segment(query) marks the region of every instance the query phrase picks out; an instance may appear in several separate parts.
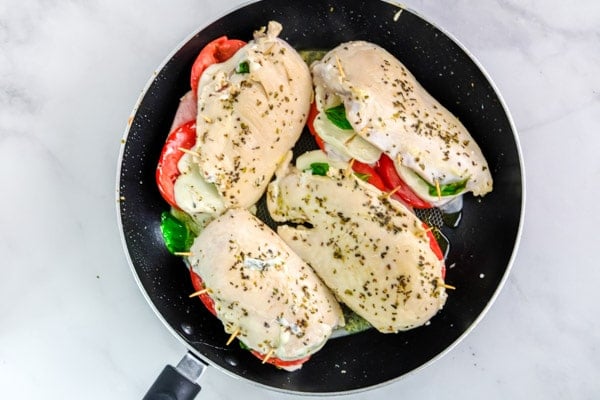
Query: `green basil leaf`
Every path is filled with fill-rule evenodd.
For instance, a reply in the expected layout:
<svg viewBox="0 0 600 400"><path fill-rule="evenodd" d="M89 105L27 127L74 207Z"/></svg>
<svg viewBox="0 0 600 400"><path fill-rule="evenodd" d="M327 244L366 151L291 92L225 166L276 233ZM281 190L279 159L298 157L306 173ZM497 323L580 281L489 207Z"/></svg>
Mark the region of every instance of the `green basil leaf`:
<svg viewBox="0 0 600 400"><path fill-rule="evenodd" d="M179 220L168 211L164 211L161 215L160 229L166 246L169 252L173 254L177 252L184 252L189 251L195 237L193 233L186 224Z"/></svg>
<svg viewBox="0 0 600 400"><path fill-rule="evenodd" d="M432 185L427 182L429 195L434 196L439 196L437 195L446 196L450 196L455 195L463 191L467 184L468 178L461 181L454 182L442 185L440 185L440 191L439 195L436 187Z"/></svg>
<svg viewBox="0 0 600 400"><path fill-rule="evenodd" d="M310 168L313 175L326 176L327 173L329 169L329 164L320 162L310 163Z"/></svg>
<svg viewBox="0 0 600 400"><path fill-rule="evenodd" d="M235 71L237 73L243 74L248 73L249 73L250 69L249 64L247 61L242 61L237 67Z"/></svg>
<svg viewBox="0 0 600 400"><path fill-rule="evenodd" d="M251 350L247 345L240 340L238 340L239 347L242 349L247 350Z"/></svg>
<svg viewBox="0 0 600 400"><path fill-rule="evenodd" d="M345 130L349 130L353 129L346 117L345 108L343 104L325 110L325 113L329 121L330 121L339 128Z"/></svg>

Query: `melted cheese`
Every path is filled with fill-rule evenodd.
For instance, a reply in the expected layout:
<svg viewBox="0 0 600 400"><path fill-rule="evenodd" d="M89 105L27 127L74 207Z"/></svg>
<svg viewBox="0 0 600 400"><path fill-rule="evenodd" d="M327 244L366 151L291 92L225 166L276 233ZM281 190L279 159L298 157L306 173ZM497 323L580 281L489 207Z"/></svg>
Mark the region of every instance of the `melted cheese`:
<svg viewBox="0 0 600 400"><path fill-rule="evenodd" d="M344 103L347 118L353 128L354 132L378 149L386 153L402 167L397 169L401 176L412 181L410 174L417 174L431 185L452 183L468 179L466 189L476 195L484 195L492 190L492 178L486 161L480 149L462 123L427 92L404 65L384 49L374 44L362 41L344 43L332 50L320 61L311 66L318 101L322 103L321 107L336 100ZM422 198L437 204L443 203L456 196L450 196L439 199L428 194L427 185L414 184L413 188Z"/></svg>
<svg viewBox="0 0 600 400"><path fill-rule="evenodd" d="M306 167L316 157L310 155L299 157L298 167L282 168L268 189L267 202L272 218L279 222L309 223L312 227L281 225L277 232L301 258L308 262L339 299L379 330L386 333L410 329L424 324L442 308L446 299L442 276L443 261L437 259L429 244L429 239L421 221L410 211L399 202L387 198L379 190L355 177L346 167L340 168L340 162L331 165L326 177L313 175Z"/></svg>
<svg viewBox="0 0 600 400"><path fill-rule="evenodd" d="M199 170L197 162L192 154L185 153L178 163L178 170L181 172L174 184L174 191L175 201L181 210L182 210L192 217L201 227L207 222L226 210L222 198L216 189L215 185L210 183L205 180Z"/></svg>
<svg viewBox="0 0 600 400"><path fill-rule="evenodd" d="M215 305L215 310L227 333L239 332L238 338L250 348L264 354L274 350L273 356L285 360L294 360L318 351L330 336L334 328L345 324L340 307L331 293L306 263L299 258L270 228L244 209L231 209L209 224L196 239L191 249L193 255L189 259L192 268L203 280Z"/></svg>

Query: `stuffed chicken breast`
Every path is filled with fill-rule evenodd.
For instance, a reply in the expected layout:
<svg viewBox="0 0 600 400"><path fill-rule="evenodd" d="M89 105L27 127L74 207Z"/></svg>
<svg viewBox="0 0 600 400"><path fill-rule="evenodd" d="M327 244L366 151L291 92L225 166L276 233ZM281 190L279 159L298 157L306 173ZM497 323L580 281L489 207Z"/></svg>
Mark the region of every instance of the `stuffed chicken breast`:
<svg viewBox="0 0 600 400"><path fill-rule="evenodd" d="M258 356L290 371L299 368L307 357L319 350L330 336L335 327L344 325L343 313L333 295L307 264L290 249L288 245L261 221L244 209L230 209L209 224L195 240L191 248L191 255L188 260L194 273L200 277L213 303L215 314L222 322L227 333L233 334Z"/></svg>
<svg viewBox="0 0 600 400"><path fill-rule="evenodd" d="M192 92L184 97L180 106L184 117L193 109L196 113L195 120L179 127L181 140L171 147L171 152L178 156L174 171L166 171L162 156L157 174L167 175L162 181L172 181L173 205L205 223L229 208L236 207L248 208L255 204L264 192L278 164L299 138L306 120L312 95L312 84L309 69L297 52L287 43L278 37L283 27L273 20L266 29L255 32L253 40L246 44L238 40L220 38L211 43L200 53L201 75L191 83L193 87L197 84L196 97ZM216 62L223 52L231 53L225 61ZM197 107L189 106L190 96L197 99ZM192 71L192 80L197 73L195 65ZM213 52L206 57L207 48ZM170 192L161 188L161 194Z"/></svg>
<svg viewBox="0 0 600 400"><path fill-rule="evenodd" d="M324 153L318 151L307 153L299 157L295 166L283 167L269 186L267 200L270 213L275 221L307 224L311 227L286 225L279 226L278 233L299 256L308 263L341 301L381 332L387 333L410 329L424 324L442 308L446 299L445 285L443 279L444 263L436 243L424 224L406 207L359 178L347 163L326 158Z"/></svg>
<svg viewBox="0 0 600 400"><path fill-rule="evenodd" d="M438 206L446 203L453 198L469 191L478 196L484 195L492 190L493 182L487 163L478 145L460 121L429 94L401 62L384 49L375 44L363 41L354 41L341 44L326 54L323 59L312 64L311 69L315 87L315 99L318 112L313 124L318 135L326 144L327 151L347 160L352 158L373 165L384 155L391 159L400 178L422 199Z"/></svg>

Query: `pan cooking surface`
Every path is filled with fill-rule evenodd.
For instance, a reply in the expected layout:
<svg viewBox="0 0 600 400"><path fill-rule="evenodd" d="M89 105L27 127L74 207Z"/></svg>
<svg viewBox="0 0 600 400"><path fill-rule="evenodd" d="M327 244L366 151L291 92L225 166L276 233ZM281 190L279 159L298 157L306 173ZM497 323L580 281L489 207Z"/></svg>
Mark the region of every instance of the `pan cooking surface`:
<svg viewBox="0 0 600 400"><path fill-rule="evenodd" d="M388 3L375 1L306 1L266 0L239 9L207 26L180 47L158 72L140 100L123 146L118 185L122 234L133 269L142 289L165 324L197 355L220 369L274 389L294 392L325 393L356 391L389 382L428 363L448 349L467 332L487 308L505 279L518 237L522 208L522 176L517 142L510 120L498 96L485 75L459 45L435 27L409 11ZM180 97L189 89L189 72L196 55L205 44L220 35L249 40L254 30L267 24L269 20L278 20L284 27L281 37L297 49L329 49L347 40L367 40L381 45L402 61L428 91L460 119L478 143L487 159L494 179L494 191L480 200L466 194L462 218L457 228L441 228L451 244L446 263L449 268L446 281L458 289L450 292L445 308L426 326L405 332L385 335L372 330L330 340L300 371L288 373L262 363L235 344L224 346L227 339L220 322L206 311L198 299L187 298L193 290L184 262L166 251L160 233L160 213L168 208L156 188L154 177L157 161ZM298 154L315 146L306 130L294 151ZM273 226L262 203L257 214Z"/></svg>

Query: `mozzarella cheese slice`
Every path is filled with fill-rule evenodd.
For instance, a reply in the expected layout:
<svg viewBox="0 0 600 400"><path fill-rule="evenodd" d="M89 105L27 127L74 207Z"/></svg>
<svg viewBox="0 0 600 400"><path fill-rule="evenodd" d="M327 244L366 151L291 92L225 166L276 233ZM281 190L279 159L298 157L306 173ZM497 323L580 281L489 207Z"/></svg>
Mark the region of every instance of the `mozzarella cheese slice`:
<svg viewBox="0 0 600 400"><path fill-rule="evenodd" d="M479 196L484 195L492 190L493 182L487 163L478 145L461 122L428 93L402 63L387 51L375 44L363 41L354 41L341 44L332 50L320 61L313 63L311 67L314 82L317 105L320 111L339 104L344 104L347 119L352 127L351 135L357 135L376 148L390 156L396 163L399 174L422 198L438 205L445 203L456 195L440 197L429 193L429 187L466 181L465 191L470 191ZM351 156L360 160L360 155L347 148Z"/></svg>
<svg viewBox="0 0 600 400"><path fill-rule="evenodd" d="M443 261L438 259L430 248L429 238L421 221L406 207L355 176L346 164L339 161L331 162L326 176L313 175L309 167L319 159L313 152L298 158L297 167L282 167L268 189L267 202L272 218L279 222L309 223L311 227L283 225L278 228L278 233L299 256L309 264L340 300L380 331L386 333L410 329L424 324L442 308L447 298L442 277Z"/></svg>
<svg viewBox="0 0 600 400"><path fill-rule="evenodd" d="M191 248L192 255L188 260L192 268L202 279L214 302L217 316L222 322L227 333L240 332L236 337L251 349L285 360L295 360L314 353L323 346L335 327L344 325L343 315L339 305L332 294L307 264L298 257L280 237L261 221L244 209L230 209L209 224L195 240Z"/></svg>
<svg viewBox="0 0 600 400"><path fill-rule="evenodd" d="M214 217L221 214L226 208L222 197L218 192L215 185L206 181L203 177L199 169L197 161L197 157L189 153L185 153L178 162L178 167L180 174L174 184L174 189L175 201L181 210L190 215L199 226L203 226Z"/></svg>

